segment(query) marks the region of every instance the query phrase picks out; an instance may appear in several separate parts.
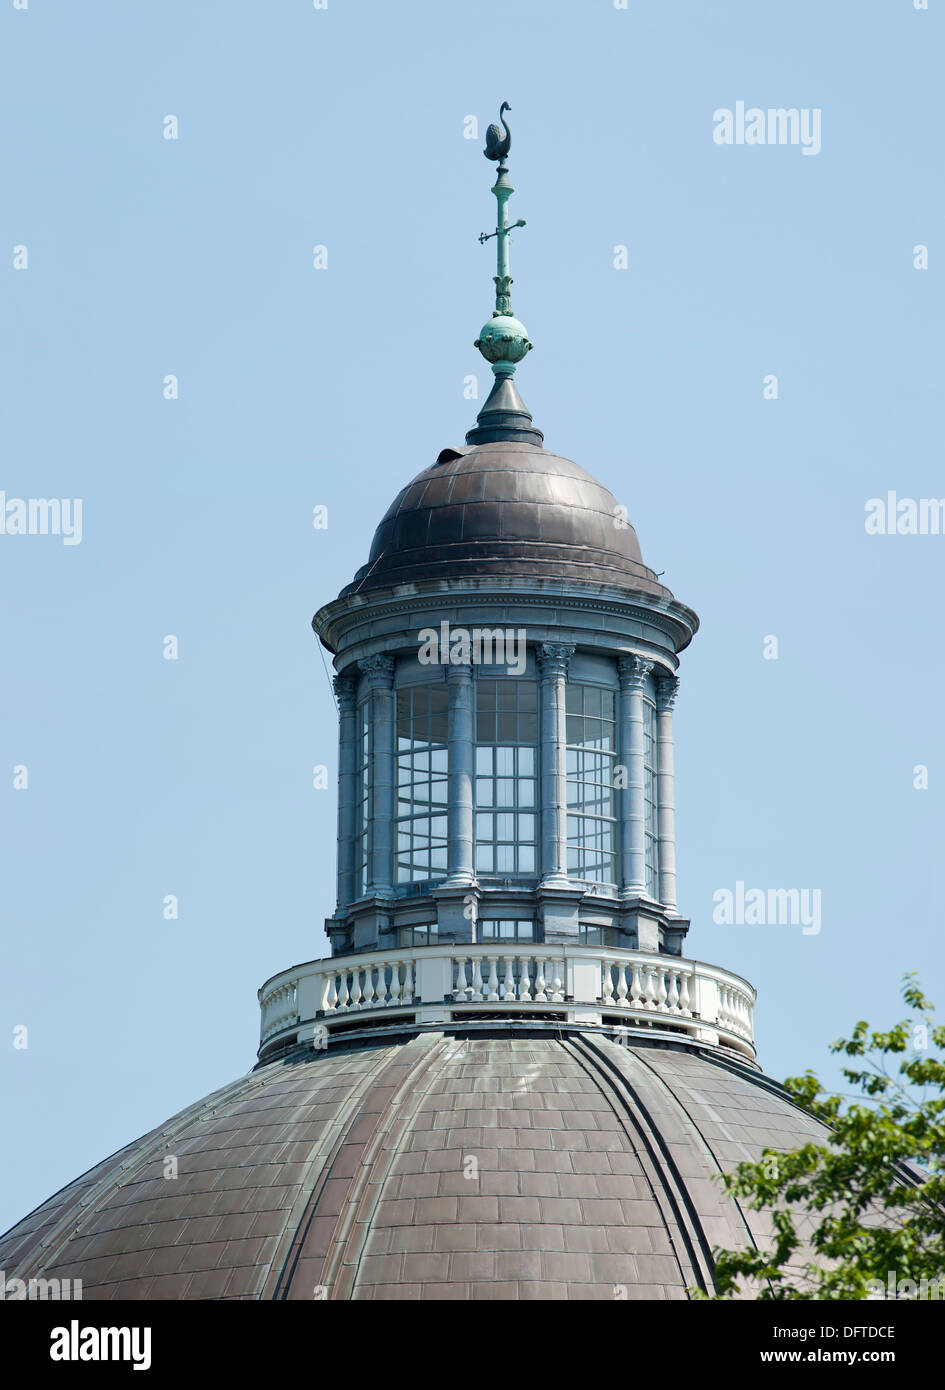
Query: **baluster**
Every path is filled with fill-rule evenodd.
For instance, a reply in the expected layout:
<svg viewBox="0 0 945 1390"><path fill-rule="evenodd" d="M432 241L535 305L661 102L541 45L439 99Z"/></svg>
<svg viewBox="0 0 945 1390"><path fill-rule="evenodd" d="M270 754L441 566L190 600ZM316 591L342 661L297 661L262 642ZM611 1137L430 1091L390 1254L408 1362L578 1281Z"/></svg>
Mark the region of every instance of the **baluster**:
<svg viewBox="0 0 945 1390"><path fill-rule="evenodd" d="M376 992L373 978L374 972L373 966L369 965L365 968L365 986L361 1004L363 1008L375 1007L383 1002L384 991L381 968L378 972L378 984L381 988Z"/></svg>
<svg viewBox="0 0 945 1390"><path fill-rule="evenodd" d="M322 972L319 977L321 981L320 1004L319 1006L322 1012L328 1012L331 1007L330 1001L331 987L331 978L327 972Z"/></svg>
<svg viewBox="0 0 945 1390"><path fill-rule="evenodd" d="M541 957L536 957L536 968L535 989L534 998L535 1002L542 1002L546 1001L545 984L545 980L543 968L543 962Z"/></svg>
<svg viewBox="0 0 945 1390"><path fill-rule="evenodd" d="M666 1007L669 1012L674 1013L678 1013L679 997L679 972L674 968L670 968L667 972L669 980L669 988L666 1000Z"/></svg>
<svg viewBox="0 0 945 1390"><path fill-rule="evenodd" d="M681 975L681 979L679 1003L679 1009L681 1014L687 1017L691 1017L691 1005L692 1001L689 986L690 976L688 971L683 971Z"/></svg>
<svg viewBox="0 0 945 1390"><path fill-rule="evenodd" d="M644 1007L644 994L640 963L635 960L632 966L632 974L630 996L631 1007L640 1008Z"/></svg>
<svg viewBox="0 0 945 1390"><path fill-rule="evenodd" d="M520 973L518 991L518 997L527 1001L531 1000L531 985L529 971L531 957L519 957Z"/></svg>
<svg viewBox="0 0 945 1390"><path fill-rule="evenodd" d="M452 962L456 964L457 970L457 978L456 987L454 991L454 1000L457 1002L465 1002L465 997L469 987L466 983L466 957L455 957Z"/></svg>
<svg viewBox="0 0 945 1390"><path fill-rule="evenodd" d="M655 970L651 963L645 966L645 973L644 1006L648 1009L655 1009L656 1005L655 978Z"/></svg>
<svg viewBox="0 0 945 1390"><path fill-rule="evenodd" d="M562 987L563 983L562 977L564 973L563 962L555 960L553 964L554 973L552 983L552 992L550 997L552 1002L563 1002L564 996Z"/></svg>
<svg viewBox="0 0 945 1390"><path fill-rule="evenodd" d="M361 966L352 969L352 980L350 1000L350 1007L354 1009L360 1009L363 995L361 981Z"/></svg>
<svg viewBox="0 0 945 1390"><path fill-rule="evenodd" d="M389 1006L395 1006L400 1003L401 998L400 961L394 961L391 966L391 979L389 989L389 998L387 1002ZM380 967L382 971L385 967Z"/></svg>
<svg viewBox="0 0 945 1390"><path fill-rule="evenodd" d="M488 958L489 966L488 991L487 999L490 1001L498 1001L499 997L498 991L497 956L491 954Z"/></svg>
<svg viewBox="0 0 945 1390"><path fill-rule="evenodd" d="M667 1007L667 994L665 978L665 972L663 967L655 967L656 991L655 1006L658 1011L665 1012Z"/></svg>
<svg viewBox="0 0 945 1390"><path fill-rule="evenodd" d="M623 960L618 963L618 971L617 986L616 990L618 1007L628 1007L627 995L628 993L628 984L626 976L626 964Z"/></svg>
<svg viewBox="0 0 945 1390"><path fill-rule="evenodd" d="M404 961L405 976L403 984L402 1003L407 1004L413 1003L413 994L414 990L413 977L413 963L411 957Z"/></svg>
<svg viewBox="0 0 945 1390"><path fill-rule="evenodd" d="M340 987L338 997L338 1007L339 1011L346 1011L350 1006L350 998L347 980L347 971L342 971L339 976Z"/></svg>
<svg viewBox="0 0 945 1390"><path fill-rule="evenodd" d="M614 1002L613 989L612 962L606 959L602 959L601 964L601 978L602 990L601 999L603 1004L612 1006Z"/></svg>
<svg viewBox="0 0 945 1390"><path fill-rule="evenodd" d="M483 985L481 969L481 957L477 954L472 961L472 986L470 998L475 1001L482 1001L483 997Z"/></svg>
<svg viewBox="0 0 945 1390"><path fill-rule="evenodd" d="M508 954L504 959L505 972L502 999L508 1001L514 1001L516 997L514 975L514 956Z"/></svg>

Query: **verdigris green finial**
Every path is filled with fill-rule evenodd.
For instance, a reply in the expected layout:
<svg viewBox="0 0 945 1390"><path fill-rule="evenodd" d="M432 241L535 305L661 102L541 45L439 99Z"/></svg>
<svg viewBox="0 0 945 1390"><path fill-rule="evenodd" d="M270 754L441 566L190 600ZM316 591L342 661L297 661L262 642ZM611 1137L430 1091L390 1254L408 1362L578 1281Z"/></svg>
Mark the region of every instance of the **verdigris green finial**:
<svg viewBox="0 0 945 1390"><path fill-rule="evenodd" d="M495 231L479 235L481 244L495 236L497 242L496 305L492 318L483 328L475 345L492 367L495 379L488 397L478 414L475 427L466 433L466 443L474 446L513 442L541 448L543 439L513 381L515 366L532 347L525 328L513 315L510 295L509 242L511 229L526 225L523 219L509 227L506 203L513 191L505 161L510 149L511 135L504 113L512 108L504 101L500 110L501 125L490 124L486 133L485 157L498 163L495 185L492 190L497 200L497 222Z"/></svg>
<svg viewBox="0 0 945 1390"><path fill-rule="evenodd" d="M485 158L498 162L496 181L491 191L497 200L497 223L495 232L481 234L479 240L483 244L493 237L497 239L497 272L494 278L496 289L495 307L492 318L483 328L475 345L490 364L496 377L506 377L514 374L515 366L533 346L523 325L513 316L510 293L512 281L509 265L510 230L527 225L522 218L510 226L508 220L507 202L514 190L508 179L508 169L505 161L511 147L511 133L504 113L512 109L507 102L503 102L498 115L504 129L493 122L486 131Z"/></svg>

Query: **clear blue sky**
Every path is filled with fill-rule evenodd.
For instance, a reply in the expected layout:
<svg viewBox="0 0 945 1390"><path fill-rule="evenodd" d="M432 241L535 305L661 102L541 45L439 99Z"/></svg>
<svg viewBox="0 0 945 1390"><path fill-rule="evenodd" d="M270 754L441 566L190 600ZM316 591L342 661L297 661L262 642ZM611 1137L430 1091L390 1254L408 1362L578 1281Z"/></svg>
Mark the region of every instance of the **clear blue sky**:
<svg viewBox="0 0 945 1390"><path fill-rule="evenodd" d="M723 0L479 3L277 0L30 0L27 12L0 0L3 198L2 468L6 497L82 497L84 540L1 536L0 786L3 918L0 1071L4 1121L0 1229L100 1158L253 1065L259 984L275 970L321 954L334 888L334 791L312 790L313 764L336 765L334 708L309 618L352 577L393 494L473 422L462 378L483 368L472 343L492 304L490 168L462 131L467 114L484 126L507 98L514 132L515 306L536 346L517 378L550 449L580 461L626 505L648 561L703 621L684 662L676 719L680 906L693 920L688 953L739 970L757 984L760 1059L778 1078L811 1067L836 1077L825 1047L860 1016L884 1024L899 1016L898 979L909 968L941 994L943 798L942 537L867 537L867 498L942 496L942 72L945 2L917 12L911 0ZM735 885L822 889L823 931L712 924L713 892ZM715 145L712 112L746 105L821 108L823 150ZM762 400L764 374L780 377L780 400ZM164 635L179 636L180 660L162 660ZM164 895L179 896L180 921L163 920ZM312 530L313 505L328 505L328 531ZM13 766L26 763L29 791L12 790ZM929 245L929 270L913 269L914 244ZM180 400L161 397L168 373L180 377ZM13 246L26 244L30 269L12 269ZM780 638L780 660L762 659L766 635ZM912 789L917 763L929 766L929 790ZM313 245L328 246L328 269L312 269ZM30 1048L13 1050L13 1027L26 1024ZM179 117L179 140L162 138L167 114ZM628 246L629 270L612 268L617 244Z"/></svg>

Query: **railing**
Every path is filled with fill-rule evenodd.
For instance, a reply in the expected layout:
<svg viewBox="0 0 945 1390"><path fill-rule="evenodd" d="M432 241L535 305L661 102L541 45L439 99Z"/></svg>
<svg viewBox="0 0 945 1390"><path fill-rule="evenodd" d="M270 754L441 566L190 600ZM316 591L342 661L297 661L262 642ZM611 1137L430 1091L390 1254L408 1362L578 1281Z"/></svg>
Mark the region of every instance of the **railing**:
<svg viewBox="0 0 945 1390"><path fill-rule="evenodd" d="M670 1028L710 1044L721 1041L752 1057L754 990L745 979L713 966L677 957L612 948L511 943L505 946L418 946L309 962L272 978L260 991L262 1045L292 1040L292 1034L311 1036L313 1022L330 1031L344 1020L411 1013L419 1023L446 1023L489 1011L522 1015L549 1013L573 1023L605 1025L616 1019L635 1025Z"/></svg>

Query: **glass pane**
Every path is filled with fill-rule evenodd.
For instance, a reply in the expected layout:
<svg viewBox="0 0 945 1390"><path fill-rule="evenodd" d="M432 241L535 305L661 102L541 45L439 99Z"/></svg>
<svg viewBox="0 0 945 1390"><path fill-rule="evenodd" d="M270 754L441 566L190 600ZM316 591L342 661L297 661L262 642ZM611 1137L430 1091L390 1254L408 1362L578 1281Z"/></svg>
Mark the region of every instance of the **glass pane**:
<svg viewBox="0 0 945 1390"><path fill-rule="evenodd" d="M533 873L535 869L535 852L533 846L529 845L521 845L519 848L519 871L522 873Z"/></svg>
<svg viewBox="0 0 945 1390"><path fill-rule="evenodd" d="M499 934L502 939L515 939L516 933L516 923L513 921L506 921L504 920L499 922Z"/></svg>
<svg viewBox="0 0 945 1390"><path fill-rule="evenodd" d="M518 840L527 842L534 841L535 837L535 817L532 815L520 815L518 817Z"/></svg>
<svg viewBox="0 0 945 1390"><path fill-rule="evenodd" d="M514 781L511 779L497 779L496 786L497 791L496 804L500 806L514 806Z"/></svg>
<svg viewBox="0 0 945 1390"><path fill-rule="evenodd" d="M602 717L612 721L615 719L615 693L611 690L602 691Z"/></svg>
<svg viewBox="0 0 945 1390"><path fill-rule="evenodd" d="M492 748L476 748L476 772L482 776L486 776L491 775L493 768L493 752Z"/></svg>
<svg viewBox="0 0 945 1390"><path fill-rule="evenodd" d="M568 744L579 744L583 742L584 738L584 721L582 716L578 715L568 714L566 718L566 740Z"/></svg>
<svg viewBox="0 0 945 1390"><path fill-rule="evenodd" d="M513 680L505 679L496 682L497 692L497 708L501 711L515 710L516 705L516 688Z"/></svg>
<svg viewBox="0 0 945 1390"><path fill-rule="evenodd" d="M568 683L565 688L565 706L567 714L580 714L582 711L582 703L583 687L579 685Z"/></svg>
<svg viewBox="0 0 945 1390"><path fill-rule="evenodd" d="M496 697L495 692L496 681L492 680L477 680L476 685L476 705L477 711L487 711L495 708Z"/></svg>
<svg viewBox="0 0 945 1390"><path fill-rule="evenodd" d="M519 749L519 760L518 769L520 774L527 776L533 775L534 771L534 752L533 748L523 747Z"/></svg>
<svg viewBox="0 0 945 1390"><path fill-rule="evenodd" d="M514 771L514 764L515 752L514 748L508 747L500 747L496 749L496 770L499 775L508 777L513 775Z"/></svg>
<svg viewBox="0 0 945 1390"><path fill-rule="evenodd" d="M448 715L444 712L431 716L429 723L429 736L431 741L435 743L446 743L448 738Z"/></svg>
<svg viewBox="0 0 945 1390"><path fill-rule="evenodd" d="M431 864L433 869L438 870L445 870L447 866L447 851L445 847L440 849L433 849L431 857Z"/></svg>
<svg viewBox="0 0 945 1390"><path fill-rule="evenodd" d="M448 705L448 689L445 683L443 684L430 687L430 705L431 713L442 713L446 712Z"/></svg>
<svg viewBox="0 0 945 1390"><path fill-rule="evenodd" d="M519 806L535 806L535 783L532 779L526 778L520 778L518 782L519 799L518 802Z"/></svg>
<svg viewBox="0 0 945 1390"><path fill-rule="evenodd" d="M511 814L498 814L496 818L497 829L496 836L497 840L502 841L511 842L515 839L514 832L514 823L515 817Z"/></svg>
<svg viewBox="0 0 945 1390"><path fill-rule="evenodd" d="M435 837L446 838L447 834L447 816L437 816L432 819L431 824L431 834Z"/></svg>
<svg viewBox="0 0 945 1390"><path fill-rule="evenodd" d="M482 841L492 841L494 834L493 828L494 818L491 814L485 814L479 813L476 817L476 832L477 840Z"/></svg>
<svg viewBox="0 0 945 1390"><path fill-rule="evenodd" d="M477 715L477 741L481 743L490 742L495 742L496 719L494 714L480 711Z"/></svg>
<svg viewBox="0 0 945 1390"><path fill-rule="evenodd" d="M477 845L476 852L476 865L477 871L490 873L493 872L494 862L494 854L493 847L491 845Z"/></svg>
<svg viewBox="0 0 945 1390"><path fill-rule="evenodd" d="M496 872L514 872L514 846L510 845L499 845L496 849Z"/></svg>
<svg viewBox="0 0 945 1390"><path fill-rule="evenodd" d="M584 712L589 715L600 716L601 708L601 691L599 687L591 686L585 687L584 706Z"/></svg>
<svg viewBox="0 0 945 1390"><path fill-rule="evenodd" d="M499 742L514 742L516 738L516 717L514 712L503 712L498 715L497 726L497 738Z"/></svg>
<svg viewBox="0 0 945 1390"><path fill-rule="evenodd" d="M436 772L446 773L448 768L448 751L444 748L435 750L430 755L430 759L431 769Z"/></svg>
<svg viewBox="0 0 945 1390"><path fill-rule="evenodd" d="M519 714L519 738L522 743L536 743L538 738L537 717L534 713Z"/></svg>
<svg viewBox="0 0 945 1390"><path fill-rule="evenodd" d="M518 706L520 711L535 711L537 707L537 687L533 680L518 679Z"/></svg>
<svg viewBox="0 0 945 1390"><path fill-rule="evenodd" d="M491 778L478 778L476 784L476 802L478 806L490 806L494 804L493 795L493 782Z"/></svg>

